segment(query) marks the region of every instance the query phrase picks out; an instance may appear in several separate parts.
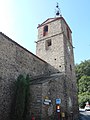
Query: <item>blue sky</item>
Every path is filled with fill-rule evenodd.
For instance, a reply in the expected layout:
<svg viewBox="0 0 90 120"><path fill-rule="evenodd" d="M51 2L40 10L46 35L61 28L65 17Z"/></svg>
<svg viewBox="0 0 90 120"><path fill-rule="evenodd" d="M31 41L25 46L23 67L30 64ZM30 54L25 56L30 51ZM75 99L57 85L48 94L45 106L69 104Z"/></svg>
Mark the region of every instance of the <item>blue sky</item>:
<svg viewBox="0 0 90 120"><path fill-rule="evenodd" d="M44 21L49 18L55 17L55 7L57 2L58 2L61 10L62 16L63 16L70 27L72 31L73 45L75 47L74 49L74 53L75 63L79 63L82 61L90 59L90 17L90 0L0 0L0 31L4 33L12 39L32 52L35 53L36 47L35 42L33 41L37 41L37 26Z"/></svg>

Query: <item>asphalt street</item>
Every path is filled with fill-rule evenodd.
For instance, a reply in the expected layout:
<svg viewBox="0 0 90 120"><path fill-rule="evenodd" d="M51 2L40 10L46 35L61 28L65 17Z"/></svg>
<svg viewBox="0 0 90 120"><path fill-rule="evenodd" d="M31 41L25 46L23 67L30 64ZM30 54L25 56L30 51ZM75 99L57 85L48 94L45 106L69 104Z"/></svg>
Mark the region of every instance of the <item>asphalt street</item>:
<svg viewBox="0 0 90 120"><path fill-rule="evenodd" d="M86 111L82 110L80 112L80 120L90 120L90 111Z"/></svg>

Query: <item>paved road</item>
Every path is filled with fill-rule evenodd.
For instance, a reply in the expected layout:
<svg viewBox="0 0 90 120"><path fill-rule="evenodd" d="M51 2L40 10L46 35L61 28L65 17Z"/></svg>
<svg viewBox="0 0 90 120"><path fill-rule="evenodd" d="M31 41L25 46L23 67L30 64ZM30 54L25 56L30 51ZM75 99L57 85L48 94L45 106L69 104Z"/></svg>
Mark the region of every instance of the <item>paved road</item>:
<svg viewBox="0 0 90 120"><path fill-rule="evenodd" d="M80 111L80 120L90 120L90 111Z"/></svg>

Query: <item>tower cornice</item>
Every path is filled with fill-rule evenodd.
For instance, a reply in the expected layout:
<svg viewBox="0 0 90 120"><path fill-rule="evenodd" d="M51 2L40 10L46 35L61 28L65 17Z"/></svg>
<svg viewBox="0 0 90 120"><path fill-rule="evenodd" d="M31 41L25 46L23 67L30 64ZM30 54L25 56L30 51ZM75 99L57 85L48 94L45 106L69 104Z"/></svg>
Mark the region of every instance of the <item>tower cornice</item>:
<svg viewBox="0 0 90 120"><path fill-rule="evenodd" d="M72 33L72 32L69 26L63 17L56 17L54 18L49 18L43 22L44 23L39 24L37 28L44 26L52 22L59 20L63 20L68 28L69 28L70 32Z"/></svg>

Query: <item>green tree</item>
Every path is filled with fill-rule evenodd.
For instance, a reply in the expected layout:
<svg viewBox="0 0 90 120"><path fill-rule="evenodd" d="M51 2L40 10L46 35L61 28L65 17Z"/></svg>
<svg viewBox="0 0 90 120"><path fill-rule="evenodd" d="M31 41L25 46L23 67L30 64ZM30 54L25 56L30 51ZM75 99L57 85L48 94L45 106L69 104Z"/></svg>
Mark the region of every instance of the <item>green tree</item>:
<svg viewBox="0 0 90 120"><path fill-rule="evenodd" d="M78 82L79 86L79 94L81 94L85 92L90 93L90 76L82 76L79 80L79 84Z"/></svg>
<svg viewBox="0 0 90 120"><path fill-rule="evenodd" d="M90 60L85 60L83 63L83 60L80 64L76 64L75 68L76 72L77 82L82 76L86 75L84 76L90 76Z"/></svg>
<svg viewBox="0 0 90 120"><path fill-rule="evenodd" d="M79 106L79 107L84 108L84 106L85 106L87 101L90 102L90 93L84 92L86 93L79 94L78 96L79 100L78 98Z"/></svg>
<svg viewBox="0 0 90 120"><path fill-rule="evenodd" d="M12 106L13 107L12 110L12 114L11 119L14 120L26 120L27 108L28 104L29 92L29 87L30 79L28 74L26 78L22 75L19 75L18 79L17 77L16 85L16 89L15 96Z"/></svg>
<svg viewBox="0 0 90 120"><path fill-rule="evenodd" d="M79 63L81 64L76 64L75 69L76 67L76 74L78 89L78 97L79 105L80 107L84 107L86 102L88 102L86 101L90 102L90 60L84 60L86 61Z"/></svg>
<svg viewBox="0 0 90 120"><path fill-rule="evenodd" d="M26 77L26 89L25 102L25 106L23 116L23 120L30 120L29 112L28 108L29 110L28 106L29 107L30 100L29 102L30 98L30 78L28 74Z"/></svg>
<svg viewBox="0 0 90 120"><path fill-rule="evenodd" d="M26 90L26 81L24 77L22 76L24 75L20 75L17 80L16 85L16 96L15 101L16 99L15 103L14 114L14 120L23 120L23 115L25 104L25 96L26 92L25 94Z"/></svg>

